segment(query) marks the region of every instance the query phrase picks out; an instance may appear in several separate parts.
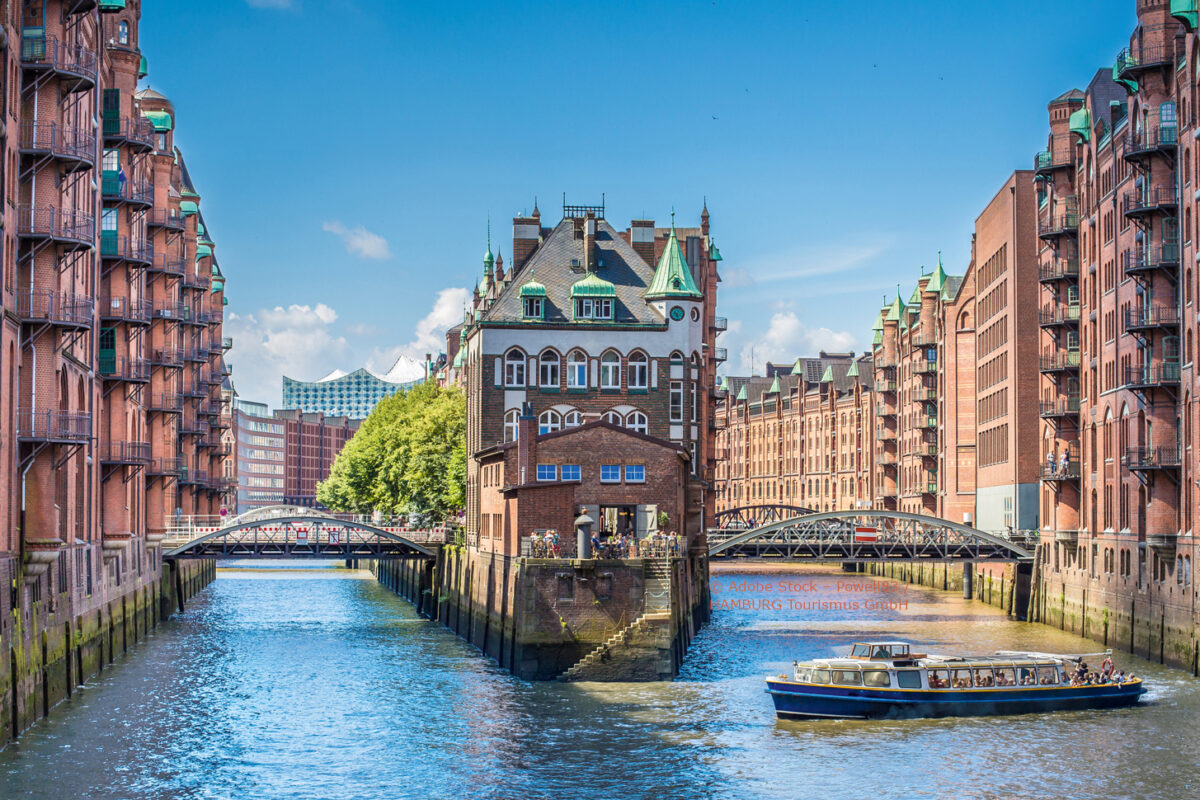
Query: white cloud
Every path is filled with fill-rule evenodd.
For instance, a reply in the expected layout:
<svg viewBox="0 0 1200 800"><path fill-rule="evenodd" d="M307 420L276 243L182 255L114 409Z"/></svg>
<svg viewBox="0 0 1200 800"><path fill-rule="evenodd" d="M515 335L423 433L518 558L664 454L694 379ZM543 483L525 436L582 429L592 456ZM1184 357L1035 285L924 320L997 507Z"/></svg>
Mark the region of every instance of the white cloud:
<svg viewBox="0 0 1200 800"><path fill-rule="evenodd" d="M886 250L882 245L863 244L861 245L805 246L765 255L757 260L721 271L723 289L743 289L757 285L765 289L775 284L827 275L844 274L857 271Z"/></svg>
<svg viewBox="0 0 1200 800"><path fill-rule="evenodd" d="M323 230L334 234L341 238L347 251L362 258L379 260L391 257L390 249L387 241L384 237L369 231L361 225L349 228L340 221L334 220L323 223Z"/></svg>
<svg viewBox="0 0 1200 800"><path fill-rule="evenodd" d="M304 380L313 380L327 373L332 366L347 361L350 355L350 347L346 339L334 333L332 327L338 318L336 311L322 302L314 306L293 304L285 308L278 306L246 315L230 314L225 324L226 332L234 337L234 349L230 352L229 361L235 366L234 384L241 398L276 405L280 402L282 375Z"/></svg>
<svg viewBox="0 0 1200 800"><path fill-rule="evenodd" d="M426 353L435 355L445 350L445 333L448 328L462 321L464 308L470 296L470 290L463 288L446 288L439 291L430 312L417 323L412 341L390 348L377 348L367 362L368 369L378 372L387 372L401 355L423 362Z"/></svg>
<svg viewBox="0 0 1200 800"><path fill-rule="evenodd" d="M760 335L741 344L739 351L738 375L763 374L766 362L778 363L790 363L801 356L815 356L822 350L834 352L847 352L855 347L857 339L853 333L846 331L835 331L825 327L809 328L802 323L796 313L791 311L780 311L772 315L767 330ZM729 333L742 334L740 323L735 331L731 321Z"/></svg>
<svg viewBox="0 0 1200 800"><path fill-rule="evenodd" d="M293 0L247 0L248 4L253 7L268 9L290 9L293 5Z"/></svg>

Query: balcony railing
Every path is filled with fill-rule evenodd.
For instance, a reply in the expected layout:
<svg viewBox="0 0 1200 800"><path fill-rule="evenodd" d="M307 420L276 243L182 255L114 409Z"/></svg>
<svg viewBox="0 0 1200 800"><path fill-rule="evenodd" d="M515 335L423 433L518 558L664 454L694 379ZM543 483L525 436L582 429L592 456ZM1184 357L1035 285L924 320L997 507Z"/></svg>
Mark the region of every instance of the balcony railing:
<svg viewBox="0 0 1200 800"><path fill-rule="evenodd" d="M1180 250L1178 242L1169 242L1154 246L1141 246L1126 250L1122 254L1121 262L1125 275L1131 277L1155 270L1163 270L1174 271L1178 269L1180 260Z"/></svg>
<svg viewBox="0 0 1200 800"><path fill-rule="evenodd" d="M156 132L152 123L149 119L139 116L135 118L106 115L102 122L103 136L106 141L126 142L142 150L153 150L156 143Z"/></svg>
<svg viewBox="0 0 1200 800"><path fill-rule="evenodd" d="M1126 450L1124 461L1126 468L1136 471L1179 468L1182 463L1182 447L1177 443L1167 445L1132 447Z"/></svg>
<svg viewBox="0 0 1200 800"><path fill-rule="evenodd" d="M1039 410L1041 418L1050 418L1076 416L1080 413L1080 398L1077 394L1065 398L1061 398L1051 401L1043 401L1039 403Z"/></svg>
<svg viewBox="0 0 1200 800"><path fill-rule="evenodd" d="M110 321L125 322L137 324L149 324L152 316L153 304L148 300L143 298L133 299L126 297L102 297L99 302L99 315L102 321Z"/></svg>
<svg viewBox="0 0 1200 800"><path fill-rule="evenodd" d="M181 395L173 393L159 393L150 393L147 403L147 408L151 411L165 413L181 413L183 405L183 399Z"/></svg>
<svg viewBox="0 0 1200 800"><path fill-rule="evenodd" d="M64 442L84 442L91 438L91 416L86 413L51 410L36 410L25 408L19 408L17 416L17 426L18 438L31 441Z"/></svg>
<svg viewBox="0 0 1200 800"><path fill-rule="evenodd" d="M1038 224L1038 236L1044 238L1052 238L1064 235L1074 235L1077 231L1079 223L1078 207L1073 195L1045 210L1039 215Z"/></svg>
<svg viewBox="0 0 1200 800"><path fill-rule="evenodd" d="M1080 365L1080 351L1076 350L1069 350L1055 353L1049 356L1041 356L1039 362L1041 372L1052 372L1078 369Z"/></svg>
<svg viewBox="0 0 1200 800"><path fill-rule="evenodd" d="M176 348L160 348L153 351L151 357L152 366L182 367L183 362L183 352Z"/></svg>
<svg viewBox="0 0 1200 800"><path fill-rule="evenodd" d="M185 219L179 211L174 209L155 209L148 213L146 218L148 226L178 230L182 230L185 226Z"/></svg>
<svg viewBox="0 0 1200 800"><path fill-rule="evenodd" d="M99 459L102 463L135 465L144 464L149 464L151 460L151 446L149 442L127 441L110 441L101 443L99 450Z"/></svg>
<svg viewBox="0 0 1200 800"><path fill-rule="evenodd" d="M713 330L717 332L725 332L728 328L728 321L726 317L715 317L712 326Z"/></svg>
<svg viewBox="0 0 1200 800"><path fill-rule="evenodd" d="M938 485L936 481L927 481L924 493L928 494L932 494L936 495L938 492Z"/></svg>
<svg viewBox="0 0 1200 800"><path fill-rule="evenodd" d="M915 374L919 374L936 373L938 366L937 361L918 361L914 366L913 370Z"/></svg>
<svg viewBox="0 0 1200 800"><path fill-rule="evenodd" d="M1045 306L1039 311L1039 326L1046 327L1065 325L1074 325L1078 323L1081 313L1081 307L1077 304Z"/></svg>
<svg viewBox="0 0 1200 800"><path fill-rule="evenodd" d="M1180 323L1180 315L1178 309L1172 306L1156 306L1147 308L1126 308L1124 314L1125 331L1138 331L1162 328L1170 329L1178 327Z"/></svg>
<svg viewBox="0 0 1200 800"><path fill-rule="evenodd" d="M20 129L20 150L25 153L44 153L83 166L94 165L96 157L96 143L94 135L84 128L62 125L52 122L23 122Z"/></svg>
<svg viewBox="0 0 1200 800"><path fill-rule="evenodd" d="M1113 71L1114 79L1136 81L1139 75L1148 70L1172 65L1174 56L1174 48L1164 44L1138 44L1132 47L1123 49L1118 56Z"/></svg>
<svg viewBox="0 0 1200 800"><path fill-rule="evenodd" d="M196 363L206 363L208 359L207 349L200 347L192 347L184 350L184 360Z"/></svg>
<svg viewBox="0 0 1200 800"><path fill-rule="evenodd" d="M1070 458L1065 465L1060 461L1056 460L1053 466L1048 462L1042 464L1040 468L1040 478L1044 481L1078 481L1081 474L1081 466L1078 458Z"/></svg>
<svg viewBox="0 0 1200 800"><path fill-rule="evenodd" d="M156 458L152 459L148 467L147 471L150 475L173 476L180 475L185 469L181 459L176 457L169 458Z"/></svg>
<svg viewBox="0 0 1200 800"><path fill-rule="evenodd" d="M1122 213L1128 217L1134 217L1161 211L1170 214L1174 214L1178 205L1178 196L1174 187L1152 187L1144 191L1131 191L1124 194L1122 202Z"/></svg>
<svg viewBox="0 0 1200 800"><path fill-rule="evenodd" d="M936 416L932 415L924 416L918 419L918 427L930 429L936 429L938 424Z"/></svg>
<svg viewBox="0 0 1200 800"><path fill-rule="evenodd" d="M122 235L117 235L115 231L102 231L100 241L100 248L102 257L115 260L125 260L142 262L148 265L154 260L153 244L149 239L132 238Z"/></svg>
<svg viewBox="0 0 1200 800"><path fill-rule="evenodd" d="M886 428L881 428L876 430L876 439L880 441L890 441L896 439L897 433L895 430Z"/></svg>
<svg viewBox="0 0 1200 800"><path fill-rule="evenodd" d="M1051 136L1049 149L1036 153L1034 160L1034 167L1035 173L1044 174L1054 169L1070 167L1074 164L1075 147L1069 135L1063 134Z"/></svg>
<svg viewBox="0 0 1200 800"><path fill-rule="evenodd" d="M714 349L714 360L717 362L725 362L727 359L727 348L719 347Z"/></svg>
<svg viewBox="0 0 1200 800"><path fill-rule="evenodd" d="M897 454L884 452L877 455L876 460L876 465L887 467L897 465Z"/></svg>
<svg viewBox="0 0 1200 800"><path fill-rule="evenodd" d="M151 366L148 359L134 357L118 356L110 352L101 351L98 361L98 373L106 379L138 383L149 382Z"/></svg>
<svg viewBox="0 0 1200 800"><path fill-rule="evenodd" d="M69 243L81 245L90 245L94 243L95 235L95 221L93 216L80 211L66 210L51 206L37 207L23 205L18 207L18 234L23 237L32 238L47 238L62 243Z"/></svg>
<svg viewBox="0 0 1200 800"><path fill-rule="evenodd" d="M1048 263L1039 265L1039 281L1044 282L1077 279L1079 275L1079 259L1075 258L1054 258Z"/></svg>
<svg viewBox="0 0 1200 800"><path fill-rule="evenodd" d="M221 346L223 350L227 350L232 349L233 345L233 337L225 336L222 340Z"/></svg>
<svg viewBox="0 0 1200 800"><path fill-rule="evenodd" d="M165 254L159 254L155 260L150 264L150 271L178 277L183 275L186 269L186 259L182 257L172 256Z"/></svg>
<svg viewBox="0 0 1200 800"><path fill-rule="evenodd" d="M92 299L87 297L65 294L54 290L34 289L30 290L19 290L16 299L16 313L23 321L45 323L68 327L90 327L93 321L94 303Z"/></svg>
<svg viewBox="0 0 1200 800"><path fill-rule="evenodd" d="M897 359L893 356L880 355L874 359L874 367L880 369L891 369L897 367Z"/></svg>
<svg viewBox="0 0 1200 800"><path fill-rule="evenodd" d="M183 277L182 283L186 288L207 290L210 286L211 282L211 276L193 271L185 271Z"/></svg>
<svg viewBox="0 0 1200 800"><path fill-rule="evenodd" d="M1180 384L1180 365L1169 363L1128 367L1125 371L1125 388L1151 388L1176 385Z"/></svg>
<svg viewBox="0 0 1200 800"><path fill-rule="evenodd" d="M181 303L166 301L158 301L154 307L154 318L179 321L187 318L189 311L187 306Z"/></svg>
<svg viewBox="0 0 1200 800"><path fill-rule="evenodd" d="M875 412L876 416L885 417L892 416L896 416L897 412L894 408L891 408L885 404L881 403L876 405Z"/></svg>
<svg viewBox="0 0 1200 800"><path fill-rule="evenodd" d="M63 76L77 79L66 81L68 89L73 90L88 88L96 82L98 61L95 53L82 45L61 43L55 35L28 33L22 36L21 49L21 58L22 66L28 69L49 69Z"/></svg>
<svg viewBox="0 0 1200 800"><path fill-rule="evenodd" d="M926 333L913 333L910 338L910 344L916 348L928 347L937 344L937 338L934 334Z"/></svg>
<svg viewBox="0 0 1200 800"><path fill-rule="evenodd" d="M143 205L153 205L154 187L150 182L143 180L121 180L119 174L113 174L106 170L102 177L102 195L105 201L117 201L135 203Z"/></svg>
<svg viewBox="0 0 1200 800"><path fill-rule="evenodd" d="M882 381L877 381L875 387L876 391L893 393L897 391L897 382L894 380L886 380Z"/></svg>
<svg viewBox="0 0 1200 800"><path fill-rule="evenodd" d="M1172 152L1178 147L1178 130L1175 125L1150 127L1140 131L1129 131L1126 136L1124 156L1128 159L1138 159L1156 152Z"/></svg>

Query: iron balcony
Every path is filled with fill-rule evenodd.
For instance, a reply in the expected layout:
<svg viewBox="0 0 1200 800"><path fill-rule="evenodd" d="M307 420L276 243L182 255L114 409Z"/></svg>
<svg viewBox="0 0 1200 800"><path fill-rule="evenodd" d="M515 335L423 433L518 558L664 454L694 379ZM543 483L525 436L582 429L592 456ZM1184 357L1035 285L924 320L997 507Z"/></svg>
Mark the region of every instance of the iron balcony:
<svg viewBox="0 0 1200 800"><path fill-rule="evenodd" d="M1039 325L1044 328L1059 326L1077 326L1080 318L1080 306L1074 304L1065 306L1061 305L1043 307L1039 313Z"/></svg>
<svg viewBox="0 0 1200 800"><path fill-rule="evenodd" d="M728 328L728 321L726 317L714 317L712 329L717 332L725 332Z"/></svg>
<svg viewBox="0 0 1200 800"><path fill-rule="evenodd" d="M173 457L171 458L153 458L150 463L147 470L148 474L159 476L176 476L181 474L184 469L181 459Z"/></svg>
<svg viewBox="0 0 1200 800"><path fill-rule="evenodd" d="M1180 321L1180 315L1178 309L1172 306L1156 306L1148 308L1127 308L1124 312L1125 331L1136 332L1154 330L1170 330L1178 328Z"/></svg>
<svg viewBox="0 0 1200 800"><path fill-rule="evenodd" d="M105 380L138 383L149 383L151 367L149 359L121 356L101 351L98 363L98 372Z"/></svg>
<svg viewBox="0 0 1200 800"><path fill-rule="evenodd" d="M170 367L177 368L182 367L183 361L183 352L176 348L160 348L154 350L151 356L151 360L152 366L159 367Z"/></svg>
<svg viewBox="0 0 1200 800"><path fill-rule="evenodd" d="M21 64L24 69L32 71L50 71L59 78L63 89L69 92L85 91L94 88L97 77L98 63L96 53L78 44L64 44L55 36L42 33L27 33L22 36L21 47Z"/></svg>
<svg viewBox="0 0 1200 800"><path fill-rule="evenodd" d="M163 228L170 230L183 230L185 227L185 219L177 209L156 209L149 212L146 218L148 226Z"/></svg>
<svg viewBox="0 0 1200 800"><path fill-rule="evenodd" d="M876 431L876 439L880 441L892 441L896 439L897 434L896 430L886 428L881 428Z"/></svg>
<svg viewBox="0 0 1200 800"><path fill-rule="evenodd" d="M1081 465L1078 458L1070 458L1064 468L1057 460L1052 467L1049 463L1043 463L1040 468L1040 478L1044 481L1052 482L1079 481L1081 473Z"/></svg>
<svg viewBox="0 0 1200 800"><path fill-rule="evenodd" d="M1178 386L1180 382L1180 366L1177 362L1128 367L1125 371L1125 378L1124 387L1132 389L1151 389Z"/></svg>
<svg viewBox="0 0 1200 800"><path fill-rule="evenodd" d="M1048 263L1039 265L1038 276L1039 282L1046 283L1064 280L1074 281L1078 279L1079 273L1079 261L1077 256L1070 258L1054 258Z"/></svg>
<svg viewBox="0 0 1200 800"><path fill-rule="evenodd" d="M1080 412L1080 396L1072 395L1065 398L1061 398L1053 401L1042 401L1039 405L1040 418L1049 419L1068 417L1077 417Z"/></svg>
<svg viewBox="0 0 1200 800"><path fill-rule="evenodd" d="M102 197L106 203L126 203L143 206L152 206L154 202L154 190L152 184L144 180L137 181L129 179L121 181L118 175L106 170L102 177Z"/></svg>
<svg viewBox="0 0 1200 800"><path fill-rule="evenodd" d="M1036 175L1045 176L1057 169L1069 168L1074 166L1074 145L1068 134L1051 135L1048 149L1035 154L1033 167Z"/></svg>
<svg viewBox="0 0 1200 800"><path fill-rule="evenodd" d="M897 464L897 457L895 453L890 453L884 452L877 455L876 460L877 465L885 467L895 467Z"/></svg>
<svg viewBox="0 0 1200 800"><path fill-rule="evenodd" d="M876 404L876 408L875 410L876 416L883 417L893 417L897 415L897 411L893 408L889 408L885 403Z"/></svg>
<svg viewBox="0 0 1200 800"><path fill-rule="evenodd" d="M875 385L876 391L891 393L895 393L897 390L897 382L894 380L885 380L883 381L877 381Z"/></svg>
<svg viewBox="0 0 1200 800"><path fill-rule="evenodd" d="M26 408L19 408L17 416L17 431L19 440L52 443L75 443L88 441L91 437L92 418L86 413L51 410L37 410Z"/></svg>
<svg viewBox="0 0 1200 800"><path fill-rule="evenodd" d="M102 231L100 239L100 247L101 255L105 260L126 261L135 262L142 265L150 266L154 260L153 243L148 239L135 239L122 235L117 235L115 231Z"/></svg>
<svg viewBox="0 0 1200 800"><path fill-rule="evenodd" d="M1163 470L1167 469L1174 470L1180 468L1182 461L1182 449L1178 443L1176 444L1127 448L1124 459L1125 466L1129 469L1135 471Z"/></svg>
<svg viewBox="0 0 1200 800"><path fill-rule="evenodd" d="M152 122L144 117L122 117L106 113L102 121L103 138L106 144L116 145L125 144L132 150L140 152L148 152L155 149L156 141L156 132Z"/></svg>
<svg viewBox="0 0 1200 800"><path fill-rule="evenodd" d="M1174 60L1174 48L1161 44L1148 45L1144 44L1139 44L1132 47L1123 49L1119 54L1114 65L1113 74L1114 79L1132 81L1136 82L1142 74L1150 70L1171 67Z"/></svg>
<svg viewBox="0 0 1200 800"><path fill-rule="evenodd" d="M211 283L211 277L205 274L185 270L182 283L185 288L207 290Z"/></svg>
<svg viewBox="0 0 1200 800"><path fill-rule="evenodd" d="M222 338L222 342L221 346L223 350L227 350L232 349L233 345L233 337L227 336Z"/></svg>
<svg viewBox="0 0 1200 800"><path fill-rule="evenodd" d="M178 479L181 484L190 485L202 485L207 483L207 470L192 469L186 465L182 465L178 474Z"/></svg>
<svg viewBox="0 0 1200 800"><path fill-rule="evenodd" d="M20 290L17 295L16 310L17 316L24 322L50 324L67 328L89 328L93 325L94 303L91 298L66 294L54 290L40 289Z"/></svg>
<svg viewBox="0 0 1200 800"><path fill-rule="evenodd" d="M714 360L717 362L725 362L727 359L727 348L719 347L714 348Z"/></svg>
<svg viewBox="0 0 1200 800"><path fill-rule="evenodd" d="M1141 246L1126 250L1122 254L1122 267L1124 274L1128 277L1139 277L1163 269L1174 280L1179 267L1180 259L1180 250L1178 242L1169 242L1154 246Z"/></svg>
<svg viewBox="0 0 1200 800"><path fill-rule="evenodd" d="M1079 223L1079 217L1074 195L1063 202L1056 204L1052 210L1048 209L1043 213L1039 214L1038 225L1038 236L1044 240L1053 240L1065 236L1076 236Z"/></svg>
<svg viewBox="0 0 1200 800"><path fill-rule="evenodd" d="M185 435L194 436L207 434L209 430L207 422L195 417L185 415L179 424L178 431L180 435Z"/></svg>
<svg viewBox="0 0 1200 800"><path fill-rule="evenodd" d="M1129 131L1126 135L1124 156L1127 161L1142 161L1152 155L1159 154L1174 153L1178 145L1178 130L1176 126L1158 126L1139 131Z"/></svg>
<svg viewBox="0 0 1200 800"><path fill-rule="evenodd" d="M149 268L149 272L163 274L174 277L178 277L183 275L186 268L186 258L180 257L170 256L166 254L160 254L151 264Z"/></svg>
<svg viewBox="0 0 1200 800"><path fill-rule="evenodd" d="M133 299L126 297L103 297L99 303L99 315L102 322L122 322L140 325L148 325L152 319L153 306L150 300L144 299Z"/></svg>
<svg viewBox="0 0 1200 800"><path fill-rule="evenodd" d="M1143 192L1133 191L1124 194L1122 202L1122 212L1127 218L1134 219L1143 218L1152 214L1161 213L1173 216L1177 212L1178 202L1177 194L1174 188L1164 187L1151 187Z"/></svg>
<svg viewBox="0 0 1200 800"><path fill-rule="evenodd" d="M924 333L915 333L910 336L910 343L913 348L921 348L936 345L938 340L934 334Z"/></svg>
<svg viewBox="0 0 1200 800"><path fill-rule="evenodd" d="M178 321L185 319L188 315L188 307L180 303L168 301L159 301L154 308L154 318Z"/></svg>
<svg viewBox="0 0 1200 800"><path fill-rule="evenodd" d="M96 160L96 144L94 135L84 128L62 125L52 122L25 122L21 124L19 150L22 155L39 156L49 156L55 158L67 173L93 168Z"/></svg>
<svg viewBox="0 0 1200 800"><path fill-rule="evenodd" d="M918 428L937 429L937 417L934 415L929 415L927 416L922 416L918 421Z"/></svg>
<svg viewBox="0 0 1200 800"><path fill-rule="evenodd" d="M151 447L149 442L127 441L102 442L99 448L99 459L101 463L117 465L149 465L151 461Z"/></svg>
<svg viewBox="0 0 1200 800"><path fill-rule="evenodd" d="M147 409L152 412L167 413L182 413L183 399L181 395L173 393L163 393L159 392L150 394L147 404Z"/></svg>
<svg viewBox="0 0 1200 800"><path fill-rule="evenodd" d="M1046 373L1078 370L1080 363L1080 350L1067 350L1048 356L1040 356L1040 372Z"/></svg>
<svg viewBox="0 0 1200 800"><path fill-rule="evenodd" d="M919 361L914 365L913 370L915 374L919 374L936 373L938 365L936 361L924 360L926 361Z"/></svg>
<svg viewBox="0 0 1200 800"><path fill-rule="evenodd" d="M96 228L94 217L81 211L67 210L51 206L37 207L21 204L18 208L17 232L20 237L30 239L49 240L69 249L84 249L94 246Z"/></svg>

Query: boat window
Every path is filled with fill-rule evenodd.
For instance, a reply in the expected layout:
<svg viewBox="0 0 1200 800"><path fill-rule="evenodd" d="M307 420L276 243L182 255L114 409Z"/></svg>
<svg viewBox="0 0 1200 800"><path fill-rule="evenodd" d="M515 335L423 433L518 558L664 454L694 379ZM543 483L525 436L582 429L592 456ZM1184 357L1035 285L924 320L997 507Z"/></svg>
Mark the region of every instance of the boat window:
<svg viewBox="0 0 1200 800"><path fill-rule="evenodd" d="M1004 667L995 669L996 686L1013 686L1017 685L1014 669L1010 667Z"/></svg>
<svg viewBox="0 0 1200 800"><path fill-rule="evenodd" d="M862 673L862 678L864 685L875 687L890 687L891 683L889 673L883 670L867 670Z"/></svg>
<svg viewBox="0 0 1200 800"><path fill-rule="evenodd" d="M892 654L890 646L882 645L880 646L876 646L872 655L872 658L879 659L888 659L892 658Z"/></svg>
<svg viewBox="0 0 1200 800"><path fill-rule="evenodd" d="M798 682L810 682L811 676L813 670L810 668L797 668L795 671L795 680Z"/></svg>
<svg viewBox="0 0 1200 800"><path fill-rule="evenodd" d="M1027 686L1035 685L1039 682L1037 680L1036 669L1031 665L1018 665L1017 669L1021 686Z"/></svg>
<svg viewBox="0 0 1200 800"><path fill-rule="evenodd" d="M994 676L991 668L976 668L974 671L974 685L977 687L990 687L994 685Z"/></svg>
<svg viewBox="0 0 1200 800"><path fill-rule="evenodd" d="M971 688L971 674L969 669L954 669L952 671L951 684L952 688Z"/></svg>
<svg viewBox="0 0 1200 800"><path fill-rule="evenodd" d="M913 689L917 689L922 688L920 673L918 670L901 670L896 673L897 684L900 688ZM938 671L931 671L930 676L931 685L932 687L933 672L946 672L943 670Z"/></svg>
<svg viewBox="0 0 1200 800"><path fill-rule="evenodd" d="M858 657L865 658L869 657L870 651L870 646L866 644L856 644L852 647L851 657Z"/></svg>
<svg viewBox="0 0 1200 800"><path fill-rule="evenodd" d="M946 669L933 669L928 672L929 680L929 684L930 688L935 688L939 689L950 688L950 682L949 671Z"/></svg>
<svg viewBox="0 0 1200 800"><path fill-rule="evenodd" d="M841 685L862 685L862 674L856 670L833 670L833 683Z"/></svg>
<svg viewBox="0 0 1200 800"><path fill-rule="evenodd" d="M1056 685L1059 681L1058 672L1056 668L1050 667L1038 666L1039 685Z"/></svg>
<svg viewBox="0 0 1200 800"><path fill-rule="evenodd" d="M822 684L830 684L830 675L829 670L819 669L812 670L811 683Z"/></svg>

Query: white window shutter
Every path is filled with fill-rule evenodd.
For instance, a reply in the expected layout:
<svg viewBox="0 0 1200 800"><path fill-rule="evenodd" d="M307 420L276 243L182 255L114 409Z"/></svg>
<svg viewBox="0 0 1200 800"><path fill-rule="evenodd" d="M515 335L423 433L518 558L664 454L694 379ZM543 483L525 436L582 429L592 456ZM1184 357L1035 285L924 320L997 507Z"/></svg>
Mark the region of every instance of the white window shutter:
<svg viewBox="0 0 1200 800"><path fill-rule="evenodd" d="M650 360L650 387L654 389L658 389L657 382L657 360Z"/></svg>
<svg viewBox="0 0 1200 800"><path fill-rule="evenodd" d="M502 357L497 357L495 360L495 374L494 385L497 389L503 386L503 361Z"/></svg>

